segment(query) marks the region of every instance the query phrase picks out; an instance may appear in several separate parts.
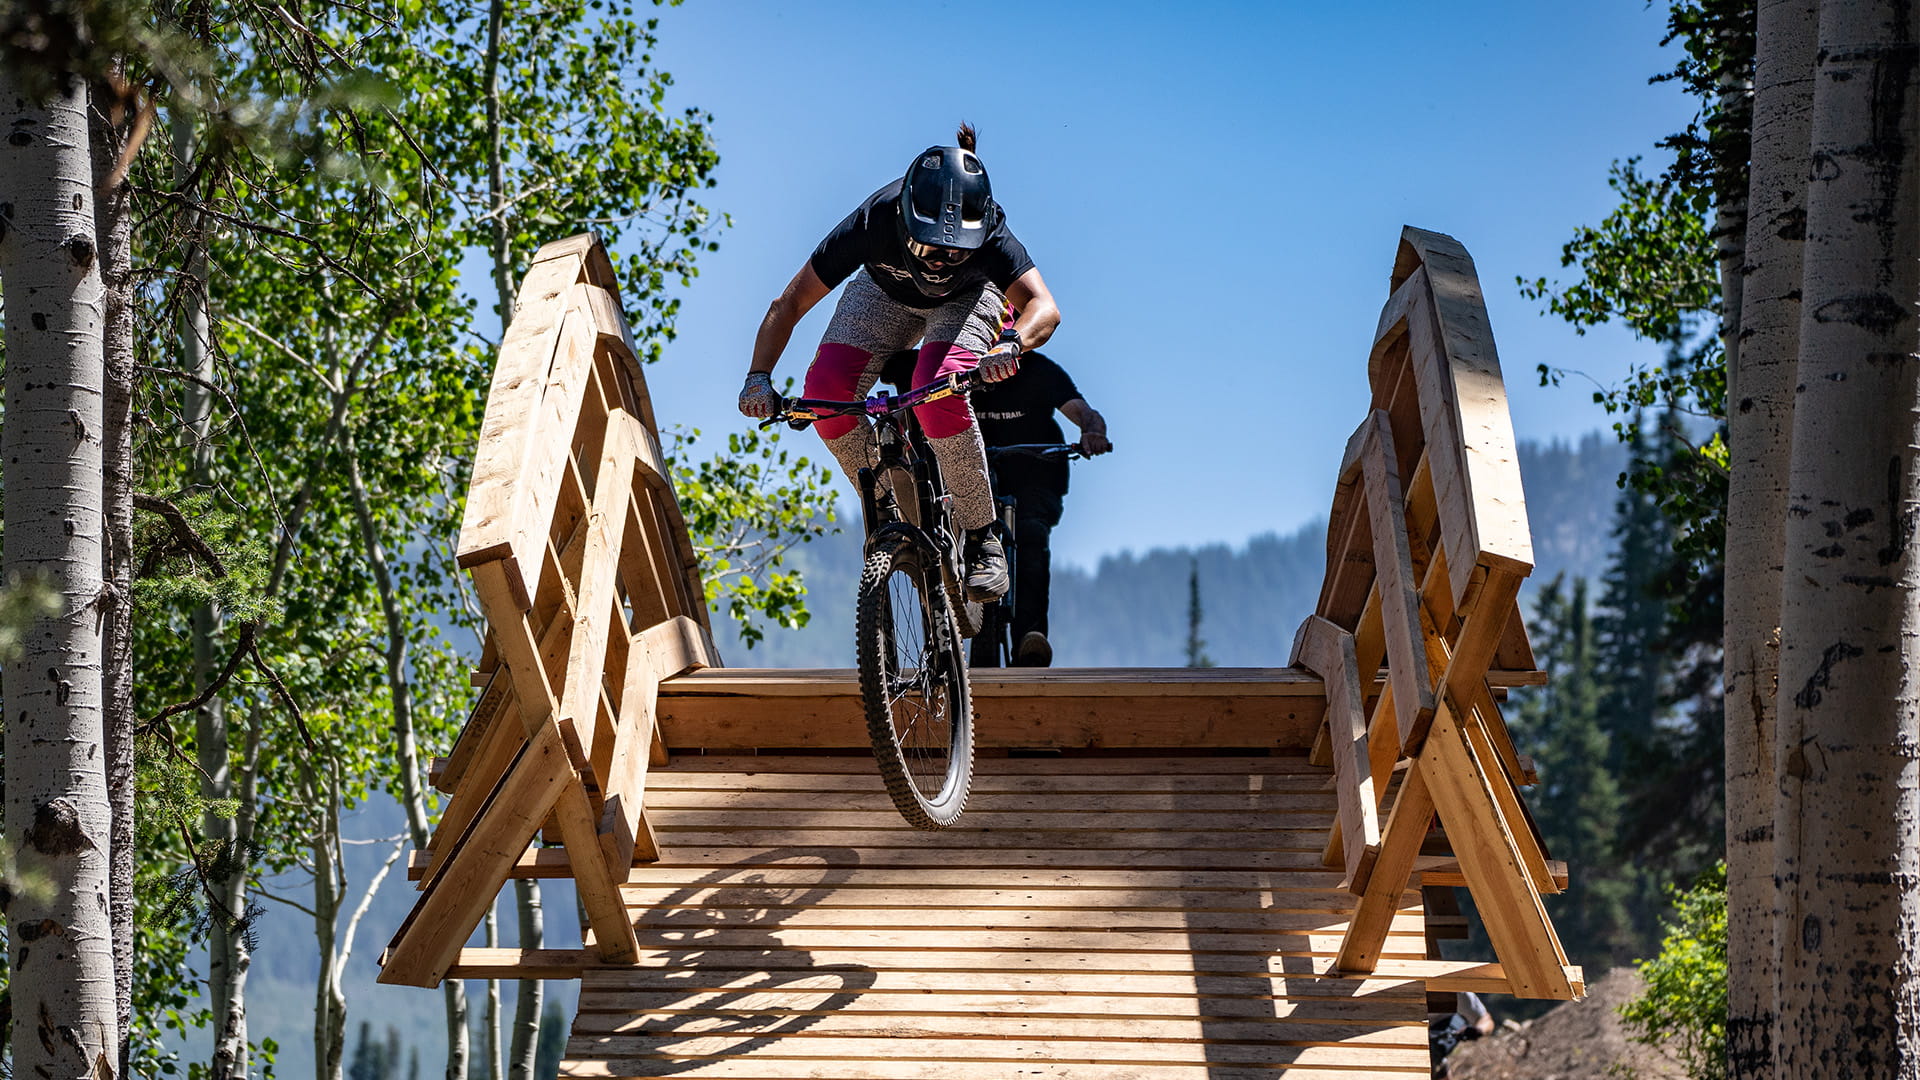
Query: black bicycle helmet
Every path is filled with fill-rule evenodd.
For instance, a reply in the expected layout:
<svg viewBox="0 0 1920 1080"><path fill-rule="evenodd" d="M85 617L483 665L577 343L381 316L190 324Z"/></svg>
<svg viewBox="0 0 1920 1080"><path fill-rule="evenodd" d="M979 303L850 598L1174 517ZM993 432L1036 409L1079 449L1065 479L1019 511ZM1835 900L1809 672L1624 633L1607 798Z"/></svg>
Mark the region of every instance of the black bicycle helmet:
<svg viewBox="0 0 1920 1080"><path fill-rule="evenodd" d="M963 125L960 131L960 146L931 146L916 157L905 175L900 205L908 241L923 245L971 251L981 248L996 222L991 220L994 208L987 171L973 152L974 134L972 127Z"/></svg>

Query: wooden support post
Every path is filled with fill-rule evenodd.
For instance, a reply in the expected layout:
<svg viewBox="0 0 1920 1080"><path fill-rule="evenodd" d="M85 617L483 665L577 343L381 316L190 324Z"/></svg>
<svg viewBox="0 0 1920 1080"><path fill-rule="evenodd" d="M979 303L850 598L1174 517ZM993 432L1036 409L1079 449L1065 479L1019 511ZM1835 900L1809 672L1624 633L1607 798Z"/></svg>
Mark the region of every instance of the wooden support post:
<svg viewBox="0 0 1920 1080"><path fill-rule="evenodd" d="M598 816L576 776L576 782L566 785L555 806L563 842L572 857L576 886L602 957L609 961L629 961L637 956L638 944L617 889L626 877L626 867L608 867L598 843ZM504 568L497 562L472 568L475 583L484 611L500 643L503 659L514 675L524 723L532 737L551 724L558 731L557 706L525 617L512 605ZM585 764L575 760L576 771ZM529 833L520 846L533 839Z"/></svg>
<svg viewBox="0 0 1920 1080"><path fill-rule="evenodd" d="M1500 961L1522 996L1570 1000L1575 994L1566 972L1567 959L1491 787L1487 766L1481 762L1444 702L1413 774L1425 777L1431 789L1433 805L1448 833L1456 857Z"/></svg>
<svg viewBox="0 0 1920 1080"><path fill-rule="evenodd" d="M1433 687L1423 674L1419 603L1404 513L1405 509L1388 418L1385 412L1376 409L1362 429L1367 433L1361 453L1377 573L1376 587L1379 597L1400 742L1404 746L1418 746L1435 710Z"/></svg>
<svg viewBox="0 0 1920 1080"><path fill-rule="evenodd" d="M1351 892L1364 893L1379 840L1376 795L1370 769L1361 693L1352 635L1325 619L1311 615L1301 626L1294 648L1294 660L1323 677L1328 701L1327 719L1335 772L1339 828L1334 834L1346 875L1345 885Z"/></svg>
<svg viewBox="0 0 1920 1080"><path fill-rule="evenodd" d="M1375 864L1347 928L1334 966L1342 972L1374 972L1402 893L1406 890L1417 856L1434 818L1435 806L1420 769L1410 770L1390 813Z"/></svg>

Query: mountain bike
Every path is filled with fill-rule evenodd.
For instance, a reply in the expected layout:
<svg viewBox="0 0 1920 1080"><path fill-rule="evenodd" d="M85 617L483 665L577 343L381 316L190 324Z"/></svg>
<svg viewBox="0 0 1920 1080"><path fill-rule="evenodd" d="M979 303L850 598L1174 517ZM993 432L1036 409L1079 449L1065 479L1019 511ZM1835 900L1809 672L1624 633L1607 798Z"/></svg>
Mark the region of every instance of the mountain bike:
<svg viewBox="0 0 1920 1080"><path fill-rule="evenodd" d="M996 477L993 486L996 496L997 517L993 527L1001 536L1006 553L1010 587L1005 597L984 606L980 631L971 638L970 665L977 668L1012 667L1017 643L1013 638L1018 589L1018 557L1016 534L1017 498L1011 494L1002 494L1005 490ZM986 448L990 468L1009 459L1068 460L1086 457L1076 444L1017 444Z"/></svg>
<svg viewBox="0 0 1920 1080"><path fill-rule="evenodd" d="M860 470L857 479L865 524L865 561L857 598L856 651L863 704L875 757L893 803L909 824L929 830L951 826L960 817L969 793L973 763L973 716L963 638L981 628L982 606L965 598L961 532L951 520L951 504L936 462L911 412L914 407L974 389L978 377L968 370L893 396L883 391L862 401L785 399L781 411L761 423L762 428L783 421L797 431L830 416L864 416L875 424L879 461L875 467Z"/></svg>

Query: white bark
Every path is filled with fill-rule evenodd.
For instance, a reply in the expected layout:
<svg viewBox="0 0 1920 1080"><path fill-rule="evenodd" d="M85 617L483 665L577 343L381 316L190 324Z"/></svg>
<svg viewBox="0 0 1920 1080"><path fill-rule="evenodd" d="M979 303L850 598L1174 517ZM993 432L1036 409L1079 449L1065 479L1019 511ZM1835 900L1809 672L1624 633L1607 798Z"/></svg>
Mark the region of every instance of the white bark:
<svg viewBox="0 0 1920 1080"><path fill-rule="evenodd" d="M527 979L518 982L507 1073L508 1080L533 1080L543 1000L543 985L539 980ZM522 949L539 948L543 940L543 913L538 880L517 878L514 883L518 924L518 941Z"/></svg>
<svg viewBox="0 0 1920 1080"><path fill-rule="evenodd" d="M101 614L104 514L102 459L104 372L102 290L98 261L86 86L71 78L45 101L29 100L5 69L0 69L0 281L4 281L7 357L4 434L0 434L0 465L5 482L5 546L0 566L8 580L43 577L62 599L57 614L36 621L23 637L21 657L5 672L6 878L0 897L9 930L14 1075L52 1080L95 1080L116 1075L119 1051L110 898L111 813L107 787L102 688L103 639Z"/></svg>
<svg viewBox="0 0 1920 1080"><path fill-rule="evenodd" d="M121 1038L117 1070L124 1076L129 1068L134 946L135 747L132 644L133 512L132 394L135 379L134 324L135 295L131 280L131 190L119 165L131 138L129 117L115 114L111 104L96 100L90 114L96 203L95 213L103 296L104 406L103 472L106 513L104 575L107 587L103 681L104 737L111 811L110 896L116 990L116 1021Z"/></svg>
<svg viewBox="0 0 1920 1080"><path fill-rule="evenodd" d="M1920 1077L1920 613L1920 556L1912 547L1920 512L1920 133L1920 19L1911 0L1856 0L1821 4L1813 99L1802 304L1784 569L1778 707L1776 873L1782 889L1774 1072L1776 1076Z"/></svg>
<svg viewBox="0 0 1920 1080"><path fill-rule="evenodd" d="M217 900L208 931L208 995L217 1024L212 1070L216 1080L250 1075L245 982L249 959L245 954L246 873L249 861L244 846L238 845L234 819L207 813L201 823L207 851L215 862L206 875ZM185 414L190 483L201 488L211 481L211 385L215 376L211 344L210 279L202 218L191 209L192 192L188 192L189 208L180 219L188 250L178 288L180 366L200 380L185 387ZM233 798L235 782L231 769L231 738L224 698L216 693L194 713L196 759L202 774L201 795L210 800L223 802ZM224 621L216 605L209 604L192 611L189 622L195 692L205 689L225 663L217 641ZM172 118L171 133L176 178L183 180L193 173L196 139L191 117L183 112Z"/></svg>
<svg viewBox="0 0 1920 1080"><path fill-rule="evenodd" d="M1725 564L1724 683L1729 926L1740 930L1729 935L1729 1067L1734 1077L1771 1076L1775 957L1772 931L1777 905L1773 877L1775 691L1795 367L1799 340L1800 298L1816 0L1762 0L1758 8L1745 276L1737 348L1728 351L1728 438L1731 459Z"/></svg>
<svg viewBox="0 0 1920 1080"><path fill-rule="evenodd" d="M372 569L386 627L386 675L390 697L401 800L406 813L410 838L417 850L426 850L430 829L422 783L408 669L407 629L359 463L357 447L350 430L342 426L339 437L347 468L349 490L367 558ZM449 979L442 984L449 1047L445 1080L466 1080L468 1055L468 1013L463 982ZM346 375L340 385L350 388L356 377Z"/></svg>

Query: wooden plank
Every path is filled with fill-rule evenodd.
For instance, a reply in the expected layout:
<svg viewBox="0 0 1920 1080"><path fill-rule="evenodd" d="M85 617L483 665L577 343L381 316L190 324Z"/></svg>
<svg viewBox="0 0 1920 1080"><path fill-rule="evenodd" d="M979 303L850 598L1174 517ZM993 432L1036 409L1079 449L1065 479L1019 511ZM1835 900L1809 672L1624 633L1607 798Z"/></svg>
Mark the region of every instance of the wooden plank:
<svg viewBox="0 0 1920 1080"><path fill-rule="evenodd" d="M1411 358L1418 381L1423 430L1427 449L1425 457L1432 478L1441 542L1453 571L1449 583L1455 604L1464 599L1468 575L1475 565L1479 547L1473 519L1473 504L1465 473L1464 450L1458 428L1458 414L1453 401L1453 383L1430 296L1418 296L1408 319Z"/></svg>
<svg viewBox="0 0 1920 1080"><path fill-rule="evenodd" d="M1150 963L1158 957L1192 968L1198 954L1242 953L1258 964L1268 955L1329 956L1338 952L1342 937L1335 931L1217 931L1164 928L1103 930L1097 929L956 927L863 929L836 927L724 926L715 929L690 918L684 926L639 928L643 963L650 950L681 954L675 963L687 963L687 953L727 950L767 953L770 946L802 952L836 951L846 953L950 950L1006 958L1024 952L1039 967L1092 965L1099 956L1117 965ZM1394 932L1383 938L1382 955L1424 958L1424 934L1416 929L1406 933Z"/></svg>
<svg viewBox="0 0 1920 1080"><path fill-rule="evenodd" d="M733 830L698 827L684 830L665 822L654 822L662 844L704 847L761 846L816 847L830 845L878 848L909 847L928 851L946 849L967 851L1028 847L1077 847L1090 850L1131 850L1179 848L1194 850L1312 852L1317 859L1324 837L1324 827L1287 830L1235 830L1234 835L1221 835L1218 828L1148 829L1125 832L1094 832L1086 829L1026 830L962 833L946 830L934 834L901 829L787 829Z"/></svg>
<svg viewBox="0 0 1920 1080"><path fill-rule="evenodd" d="M1389 379L1390 355L1406 340L1408 315L1416 295L1424 294L1428 290L1424 270L1415 270L1411 276L1393 288L1378 317L1368 363L1369 384L1378 408L1393 390L1393 382Z"/></svg>
<svg viewBox="0 0 1920 1080"><path fill-rule="evenodd" d="M565 296L583 274L580 257L561 256L533 263L519 290L514 317L502 339L475 454L473 470L457 551L462 567L513 555L514 502L522 464L532 441L545 435L537 429L539 399L544 391L567 307Z"/></svg>
<svg viewBox="0 0 1920 1080"><path fill-rule="evenodd" d="M511 692L510 680L502 674L496 678L507 686L500 703L503 714L500 722L487 729L485 742L477 748L466 777L467 783L451 794L444 807L438 824L429 838L429 850L441 852L453 837L459 836L484 805L485 799L510 766L519 750L526 742L526 733L517 720L518 706Z"/></svg>
<svg viewBox="0 0 1920 1080"><path fill-rule="evenodd" d="M1343 460L1329 517L1327 559L1321 594L1314 613L1349 630L1353 628L1374 576L1372 545L1362 486L1365 480L1357 455ZM1350 442L1349 452L1355 449Z"/></svg>
<svg viewBox="0 0 1920 1080"><path fill-rule="evenodd" d="M1456 859L1450 856L1423 856L1417 860L1415 869L1422 885L1441 886L1460 888L1466 887L1466 880ZM1568 864L1561 860L1549 860L1547 866L1556 892L1564 891L1568 887L1569 877Z"/></svg>
<svg viewBox="0 0 1920 1080"><path fill-rule="evenodd" d="M1272 944L1293 935L1318 934L1335 941L1346 922L1346 912L1291 913L1272 911L1195 911L1035 907L972 910L928 905L906 907L846 908L818 904L750 906L653 905L635 901L631 906L642 938L655 929L681 934L696 929L702 935L777 933L784 942L803 932L836 933L845 935L884 934L909 925L914 931L998 934L1006 945L1045 944L1047 934L1064 933L1154 937L1157 948L1179 947L1179 939L1192 934L1236 942L1250 934ZM1388 926L1393 934L1410 939L1424 933L1426 923L1418 913L1395 918ZM914 935L912 945L925 945L932 939Z"/></svg>
<svg viewBox="0 0 1920 1080"><path fill-rule="evenodd" d="M606 865L597 840L598 816L578 782L565 785L553 808L559 820L563 840L571 856L579 896L589 918L601 955L608 960L630 960L636 947L616 885L625 878L624 866L616 873ZM512 604L504 566L497 562L479 565L472 570L477 593L500 646L504 662L513 673L523 722L534 738L549 727L562 734L556 713L557 705L524 613ZM576 778L584 761L573 760ZM514 854L527 847L524 840Z"/></svg>
<svg viewBox="0 0 1920 1080"><path fill-rule="evenodd" d="M1362 457L1375 554L1378 592L1401 745L1417 746L1434 712L1433 688L1424 673L1418 593L1404 515L1404 506L1393 441L1386 412L1377 410L1370 417Z"/></svg>
<svg viewBox="0 0 1920 1080"><path fill-rule="evenodd" d="M448 846L442 868L418 901L390 943L379 980L384 983L430 987L438 986L483 914L491 907L515 862L565 788L570 787L573 775L556 725L541 728L519 753L474 820Z"/></svg>
<svg viewBox="0 0 1920 1080"><path fill-rule="evenodd" d="M1575 993L1566 974L1566 957L1491 790L1485 765L1479 760L1444 702L1413 775L1427 778L1434 801L1496 952L1518 996L1571 1000Z"/></svg>
<svg viewBox="0 0 1920 1080"><path fill-rule="evenodd" d="M1117 872L1125 869L1207 871L1238 873L1279 872L1323 878L1314 888L1338 889L1341 873L1323 869L1318 849L1276 850L1166 848L1128 849L1039 848L940 849L915 846L857 850L839 845L756 847L748 843L722 846L676 845L663 851L660 862L637 865L629 871L629 883L658 880L647 875L658 873L673 875L692 869L716 879L743 867L755 873L769 866L812 866L836 873L859 867L899 869L917 872L958 868L979 875L1037 869L1059 872ZM563 848L540 848L521 854L510 875L517 878L570 878L570 864ZM409 878L417 879L429 869L435 856L430 852L414 852L409 860Z"/></svg>
<svg viewBox="0 0 1920 1080"><path fill-rule="evenodd" d="M1017 1038L969 1039L912 1037L909 1045L916 1056L953 1063L998 1064L1001 1076L1028 1062L1095 1062L1121 1064L1180 1061L1211 1066L1237 1064L1270 1067L1276 1064L1338 1066L1405 1065L1414 1051L1395 1045L1293 1045L1282 1043L1233 1043L1055 1040ZM749 1045L752 1036L696 1033L625 1036L576 1036L567 1041L568 1058L661 1057L680 1063L692 1058L785 1057L820 1059L837 1063L858 1060L898 1061L903 1039L893 1035L878 1037L813 1037L797 1031L768 1049ZM1416 1054L1428 1053L1422 1045Z"/></svg>
<svg viewBox="0 0 1920 1080"><path fill-rule="evenodd" d="M950 1015L910 1010L902 1015L875 1015L831 1007L833 995L814 994L815 1000L784 1009L764 1004L749 1012L731 1007L714 1010L654 1010L580 1015L573 1027L575 1037L652 1036L687 1037L709 1034L725 1022L730 1025L745 1021L776 1028L773 1017L806 1018L803 1032L797 1024L789 1036L809 1040L827 1038L901 1038L906 1031L915 1039L1059 1039L1154 1043L1224 1040L1285 1046L1307 1042L1375 1046L1426 1046L1427 1034L1424 1018L1403 1017L1395 1021L1317 1023L1300 1018L1279 1021L1272 1017L1118 1015L1057 1016L1042 1012L1008 1016L992 1012L972 1012Z"/></svg>
<svg viewBox="0 0 1920 1080"><path fill-rule="evenodd" d="M924 1016L952 1019L980 1016L1000 1020L1015 1018L1135 1019L1145 1021L1206 1019L1276 1021L1368 1022L1389 1026L1424 1023L1424 1018L1412 1016L1406 998L1353 999L1226 996L1187 993L1151 994L1118 993L1109 983L1109 993L1061 994L1000 985L975 991L890 991L865 988L854 994L835 993L836 987L778 984L755 987L728 987L705 991L672 989L582 992L575 1032L612 1033L637 1026L631 1018L646 1016L656 1023L665 1017L726 1014L765 1016L807 1015L831 1012L847 1017ZM1289 1036L1301 1030L1288 1025Z"/></svg>
<svg viewBox="0 0 1920 1080"><path fill-rule="evenodd" d="M1176 945L1172 950L1105 950L1083 941L1080 948L1066 943L1068 935L1044 935L1044 946L1002 940L997 946L973 947L989 939L973 933L952 945L926 941L892 949L861 942L837 943L828 932L796 932L796 939L771 941L764 930L755 932L728 931L726 938L710 941L691 936L675 944L643 947L638 964L617 969L623 972L682 971L698 966L709 978L718 972L814 972L824 969L872 969L884 967L943 973L982 972L1041 974L1179 975L1212 979L1265 979L1276 973L1291 978L1327 974L1340 942L1336 935L1294 935L1294 945L1277 949L1256 948L1200 952ZM1380 963L1389 969L1394 961L1424 959L1424 936L1395 936ZM1343 981L1363 978L1352 973L1331 972ZM1173 940L1162 935L1159 944Z"/></svg>
<svg viewBox="0 0 1920 1080"><path fill-rule="evenodd" d="M724 677L724 672L741 670L719 668L720 660L709 631L702 623L684 615L674 617L635 634L636 644L644 644L647 652L652 658L654 672L659 680L675 679L674 693L683 693L688 686L711 685L718 680L702 679L699 674L701 669L713 669L712 674Z"/></svg>
<svg viewBox="0 0 1920 1080"><path fill-rule="evenodd" d="M575 979L596 962L595 953L586 949L530 949L487 947L469 947L461 950L456 961L449 967L446 977L460 979Z"/></svg>
<svg viewBox="0 0 1920 1080"><path fill-rule="evenodd" d="M1288 974L1277 961L1238 975L1196 981L1194 972L1121 974L1098 972L1003 971L990 969L925 970L906 957L903 963L874 968L863 976L863 995L908 995L918 997L1015 992L1023 996L1054 996L1069 1003L1076 997L1115 995L1178 997L1210 1004L1239 997L1264 1002L1271 1008L1354 1009L1363 1013L1423 1004L1426 994L1417 981L1380 977L1350 978L1313 970L1313 964L1291 964L1306 970ZM828 969L782 975L773 983L753 968L718 968L702 964L683 967L590 967L582 972L581 1012L616 1009L631 995L666 992L741 994L776 989L792 992L835 990L845 986L845 972ZM1389 969L1402 962L1384 961Z"/></svg>
<svg viewBox="0 0 1920 1080"><path fill-rule="evenodd" d="M623 401L648 429L657 433L658 427L646 383L638 347L621 310L615 292L605 289L595 289L587 295L599 342L599 348L613 357L624 375Z"/></svg>
<svg viewBox="0 0 1920 1080"><path fill-rule="evenodd" d="M1506 771L1497 765L1498 759L1483 724L1476 721L1461 725L1480 763L1497 763L1486 770L1486 783L1501 814L1501 825L1507 832L1536 891L1542 894L1558 892L1549 866L1544 842L1526 809L1514 782ZM1462 718L1467 714L1456 712L1456 718Z"/></svg>
<svg viewBox="0 0 1920 1080"><path fill-rule="evenodd" d="M750 1058L719 1058L684 1064L670 1059L562 1060L560 1077L632 1080L649 1077L692 1076L714 1080L957 1080L956 1063L949 1060L911 1060L898 1057L871 1061L787 1060L757 1055ZM1264 1066L1237 1067L1218 1064L1154 1065L1128 1064L1117 1074L1112 1064L1071 1061L1037 1060L1020 1063L1016 1071L988 1069L975 1075L1016 1075L1022 1080L1113 1080L1117 1075L1127 1080L1273 1080L1279 1074ZM1420 1072L1411 1069L1381 1070L1341 1067L1339 1080L1416 1080ZM1295 1075L1314 1075L1312 1069Z"/></svg>
<svg viewBox="0 0 1920 1080"><path fill-rule="evenodd" d="M975 790L969 800L967 813L1050 813L1055 814L1160 813L1281 814L1298 813L1327 814L1337 802L1332 794L1314 787L1212 791L1185 791L1163 784L1158 790L1132 791L1105 785L1109 790L1083 793L1049 784L1043 788L1028 785L1020 789ZM701 809L817 811L823 801L817 791L744 787L719 789L668 787L650 794L649 805L661 810ZM875 783L832 790L832 810L884 811L893 808L890 798Z"/></svg>
<svg viewBox="0 0 1920 1080"><path fill-rule="evenodd" d="M1080 830L1103 833L1234 828L1238 830L1298 832L1330 827L1336 817L1328 806L1311 809L1267 812L1108 809L1058 812L968 810L966 828L982 830ZM852 829L880 831L901 827L895 809L881 809L845 808L831 801L806 808L738 808L661 810L655 817L658 827L684 829L736 829L785 828L826 832Z"/></svg>
<svg viewBox="0 0 1920 1080"><path fill-rule="evenodd" d="M1364 973L1374 971L1384 953L1391 927L1420 849L1433 820L1435 808L1426 783L1418 771L1412 771L1403 782L1384 829L1376 864L1345 932L1338 953L1338 968L1343 971Z"/></svg>
<svg viewBox="0 0 1920 1080"><path fill-rule="evenodd" d="M625 635L624 617L619 617L616 602L616 571L636 454L635 438L638 421L622 410L609 415L593 489L594 497L584 528L580 551L573 628L569 638L558 709L561 724L574 726L588 760L600 760L595 744L613 732L600 733L597 718L600 712L608 644L618 621L620 634ZM614 861L613 865L626 865L625 858Z"/></svg>
<svg viewBox="0 0 1920 1080"><path fill-rule="evenodd" d="M1467 493L1470 497L1480 563L1524 577L1533 567L1533 552L1506 393L1483 296L1471 257L1453 237L1409 227L1403 231L1402 244L1416 249L1429 281L1434 313L1452 377L1452 397L1463 448Z"/></svg>
<svg viewBox="0 0 1920 1080"><path fill-rule="evenodd" d="M467 774L468 769L495 733L493 722L504 714L511 717L505 706L513 680L498 669L493 669L467 717L467 723L461 725L461 734L453 742L453 750L443 759L436 759L436 776L432 776L433 787L453 795ZM515 724L502 724L512 729ZM491 777L481 782L493 782Z"/></svg>
<svg viewBox="0 0 1920 1080"><path fill-rule="evenodd" d="M976 762L976 782L992 778L1098 778L1102 783L1149 784L1165 782L1168 777L1199 776L1231 783L1325 779L1330 774L1307 763L1303 752L1261 754L1153 755L1119 754L1109 755L1047 754L1013 757L983 757ZM829 755L789 755L715 754L677 758L670 772L661 774L661 779L684 778L690 782L711 774L742 774L771 782L798 774L821 777L851 774L875 776L875 768L870 752ZM686 685L678 680L662 683L663 698L675 685ZM685 677L690 680L703 677L697 674Z"/></svg>
<svg viewBox="0 0 1920 1080"><path fill-rule="evenodd" d="M1502 964L1474 961L1418 959L1383 959L1373 973L1376 978L1416 980L1434 991L1514 994L1513 983ZM1562 971L1569 984L1584 995L1584 974L1579 966L1569 965ZM1331 974L1340 974L1334 962L1321 961L1317 965Z"/></svg>
<svg viewBox="0 0 1920 1080"><path fill-rule="evenodd" d="M539 413L533 422L539 435L525 447L525 457L515 487L509 538L515 558L521 566L537 566L538 553L547 540L567 470L572 467L572 446L581 422L591 370L595 336L582 285L570 290L554 354L554 361L537 407Z"/></svg>
<svg viewBox="0 0 1920 1080"><path fill-rule="evenodd" d="M656 713L659 676L650 646L643 637L635 636L628 650L613 756L608 768L607 793L598 832L609 867L628 867L637 859L650 862L660 857L659 842L645 814L646 781L656 735Z"/></svg>
<svg viewBox="0 0 1920 1080"><path fill-rule="evenodd" d="M975 699L1010 697L1221 697L1324 698L1324 689L1318 677L1296 668L1109 668L975 669L969 678ZM858 673L852 668L808 669L718 667L679 678L661 687L663 695L725 694L746 697L797 697L858 695Z"/></svg>
<svg viewBox="0 0 1920 1080"><path fill-rule="evenodd" d="M1364 729L1361 692L1352 635L1325 619L1309 615L1296 638L1293 659L1321 676L1328 690L1327 725L1331 738L1338 805L1338 840L1348 888L1356 893L1364 892L1379 841L1378 800L1368 764L1367 734Z"/></svg>

